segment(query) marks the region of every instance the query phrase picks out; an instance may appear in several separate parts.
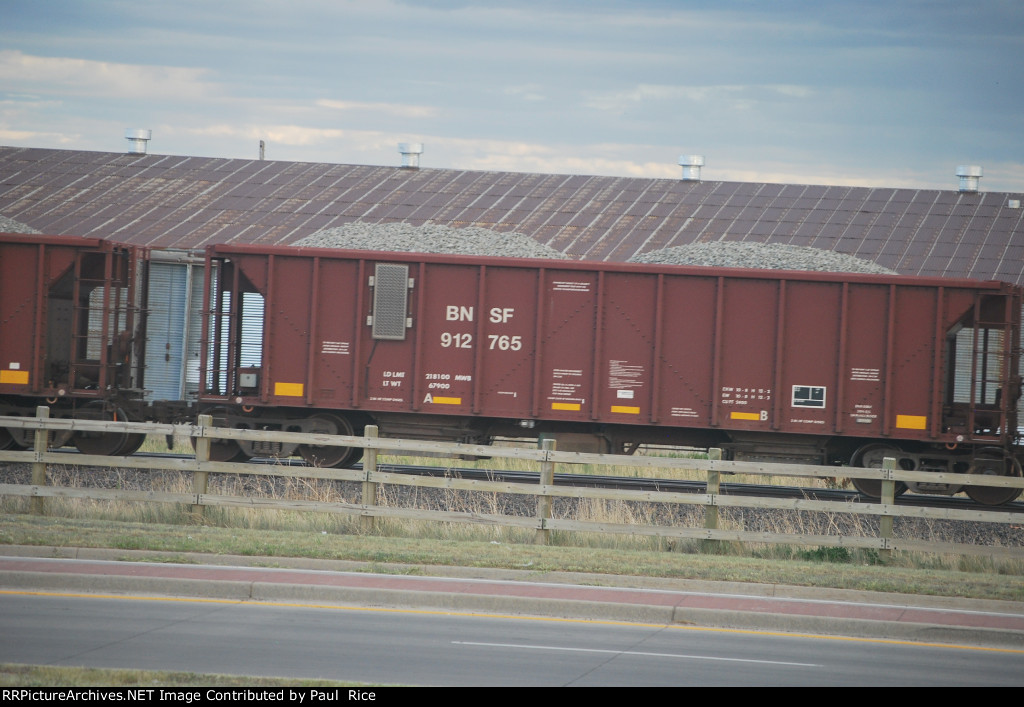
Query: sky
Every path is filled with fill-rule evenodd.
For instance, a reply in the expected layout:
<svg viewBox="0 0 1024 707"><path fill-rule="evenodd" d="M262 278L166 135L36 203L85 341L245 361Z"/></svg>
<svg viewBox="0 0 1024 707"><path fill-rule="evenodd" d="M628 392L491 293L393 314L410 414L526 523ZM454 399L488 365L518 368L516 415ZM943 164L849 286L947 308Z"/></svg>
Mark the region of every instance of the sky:
<svg viewBox="0 0 1024 707"><path fill-rule="evenodd" d="M151 129L150 153L256 159L263 139L266 159L372 165L401 165L397 143L423 143L420 167L678 179L681 155L704 155L703 180L957 189L957 165L980 165L982 191L1024 192L1024 88L1024 3L1019 0L692 0L0 0L0 145L127 152L126 129Z"/></svg>

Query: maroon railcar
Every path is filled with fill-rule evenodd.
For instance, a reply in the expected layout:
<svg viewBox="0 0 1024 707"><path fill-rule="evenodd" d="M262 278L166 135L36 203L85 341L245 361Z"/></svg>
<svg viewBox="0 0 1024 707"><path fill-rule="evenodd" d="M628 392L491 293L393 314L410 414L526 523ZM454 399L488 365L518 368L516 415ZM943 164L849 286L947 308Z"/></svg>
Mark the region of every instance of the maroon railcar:
<svg viewBox="0 0 1024 707"><path fill-rule="evenodd" d="M1021 289L1004 283L889 276L641 265L220 245L207 251L209 323L200 397L231 425L351 433L373 420L385 435L485 442L495 435L555 435L564 443L593 440L592 451L626 451L641 442L723 447L733 459L878 466L884 456L896 456L904 469L1019 474L1016 450ZM307 459L327 464L351 463L354 453L300 447ZM227 442L219 453L225 458L268 451ZM1013 490L977 490L986 502L1004 502ZM949 493L955 488L921 486L916 490Z"/></svg>
<svg viewBox="0 0 1024 707"><path fill-rule="evenodd" d="M44 400L52 406L52 415L114 419L120 411L113 399L127 395L136 386L135 347L143 344L136 340L139 254L136 248L101 240L62 236L0 234L0 415L31 415ZM137 435L103 436L62 433L52 441L57 445L71 441L85 451L100 453L131 453L144 438ZM31 444L31 431L0 428L0 447Z"/></svg>

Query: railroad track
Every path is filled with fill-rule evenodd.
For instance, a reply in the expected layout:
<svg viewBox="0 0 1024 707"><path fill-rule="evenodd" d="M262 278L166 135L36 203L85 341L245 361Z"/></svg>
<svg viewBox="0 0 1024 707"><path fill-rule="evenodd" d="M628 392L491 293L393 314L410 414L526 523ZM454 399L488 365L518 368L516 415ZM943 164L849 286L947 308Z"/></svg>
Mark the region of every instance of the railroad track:
<svg viewBox="0 0 1024 707"><path fill-rule="evenodd" d="M706 483L702 481L561 473L555 473L554 485L558 486L686 493L706 493ZM871 502L852 490L722 482L719 493L736 496L756 496L780 499L804 499L853 503ZM490 480L511 483L539 484L539 472L391 464L378 464L378 470L396 473L437 477L454 476L470 480ZM995 508L977 503L966 497L907 494L896 499L896 505L964 510L991 511L995 510L1024 515L1024 501L1017 501ZM301 468L311 466L300 458L253 458L252 463ZM140 452L134 456L184 459L192 456L183 454ZM74 464L73 457L79 453L75 450L60 450L69 456L68 464ZM360 463L352 468L363 468Z"/></svg>

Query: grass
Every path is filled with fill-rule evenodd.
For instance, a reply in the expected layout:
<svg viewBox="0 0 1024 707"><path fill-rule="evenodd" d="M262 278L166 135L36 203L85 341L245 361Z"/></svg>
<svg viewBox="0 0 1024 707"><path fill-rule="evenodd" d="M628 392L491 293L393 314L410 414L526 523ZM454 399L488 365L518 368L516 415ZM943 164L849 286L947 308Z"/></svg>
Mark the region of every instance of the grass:
<svg viewBox="0 0 1024 707"><path fill-rule="evenodd" d="M356 687L362 684L319 680L306 680L266 677L239 676L165 671L130 670L69 667L39 666L16 664L0 664L0 686L25 688L66 687L106 687L154 689L168 688L283 687Z"/></svg>
<svg viewBox="0 0 1024 707"><path fill-rule="evenodd" d="M108 548L127 551L146 550L150 561L198 563L203 555L250 557L255 564L272 566L289 558L353 561L364 571L427 575L441 572L443 567L487 568L525 570L539 574L569 572L590 574L594 583L610 581L601 577L654 578L746 582L960 597L1024 601L1024 569L1019 562L997 561L981 557L932 557L927 567L898 556L884 565L871 555L844 548L815 551L794 548L746 555L689 553L647 550L550 546L494 541L328 533L306 530L261 530L233 527L195 526L5 514L0 516L0 544L41 546L49 548ZM141 559L134 553L125 553L122 559Z"/></svg>
<svg viewBox="0 0 1024 707"><path fill-rule="evenodd" d="M843 547L718 542L710 546L699 540L674 540L661 537L552 531L549 546L534 546L534 530L469 523L379 519L370 534L356 515L247 508L208 507L200 525L188 505L56 498L46 499L47 516L30 516L28 498L0 497L0 544L145 550L172 561L184 561L191 552L260 558L263 563L291 557L358 562L375 571L430 573L437 566L491 567L548 573L563 571L636 577L752 582L1024 601L1024 560L896 552L884 557L877 551ZM720 527L794 535L877 535L877 521L854 515L722 508ZM210 474L210 494L313 500L328 503L361 503L361 484L298 478ZM554 516L604 523L702 528L703 507L587 499L575 503L555 502ZM382 485L379 505L461 511L468 514L530 514L536 502L530 497L482 492L437 491ZM140 472L49 466L50 484L64 486L140 487L185 493L192 491L189 473L158 471ZM897 518L897 530L909 536L949 542L955 526L943 521L917 521L902 528ZM477 464L501 468L530 468L518 460L491 459ZM448 460L383 457L383 464L432 462L447 467ZM1003 543L1021 544L1021 528L1008 528ZM150 445L153 452L166 450L162 437Z"/></svg>

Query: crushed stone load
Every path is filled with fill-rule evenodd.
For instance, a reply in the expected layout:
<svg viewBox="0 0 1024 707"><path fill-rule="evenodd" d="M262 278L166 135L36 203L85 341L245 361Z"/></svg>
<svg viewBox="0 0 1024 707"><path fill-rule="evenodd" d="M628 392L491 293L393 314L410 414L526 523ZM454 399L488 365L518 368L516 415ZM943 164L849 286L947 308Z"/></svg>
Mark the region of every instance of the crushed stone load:
<svg viewBox="0 0 1024 707"><path fill-rule="evenodd" d="M371 224L362 222L354 222L341 226L322 230L291 244L295 246L387 251L453 254L527 258L549 258L566 259L565 255L522 234L511 232L499 232L479 227L453 228L437 224L425 224L420 226L404 223Z"/></svg>
<svg viewBox="0 0 1024 707"><path fill-rule="evenodd" d="M0 232L11 233L16 233L39 234L39 231L13 219L0 215Z"/></svg>
<svg viewBox="0 0 1024 707"><path fill-rule="evenodd" d="M795 245L729 241L717 241L673 247L636 255L629 262L640 263L690 265L724 267L880 274L897 274L896 272L864 259L828 250Z"/></svg>

